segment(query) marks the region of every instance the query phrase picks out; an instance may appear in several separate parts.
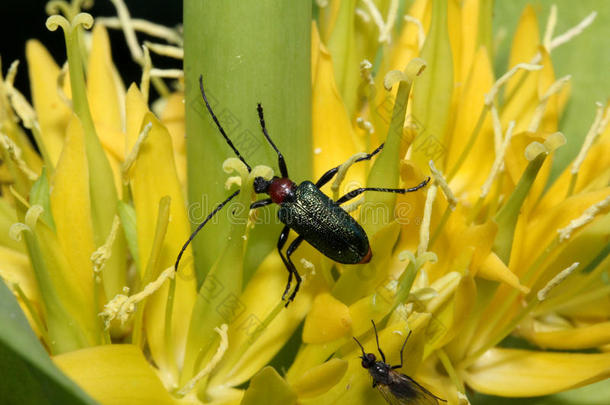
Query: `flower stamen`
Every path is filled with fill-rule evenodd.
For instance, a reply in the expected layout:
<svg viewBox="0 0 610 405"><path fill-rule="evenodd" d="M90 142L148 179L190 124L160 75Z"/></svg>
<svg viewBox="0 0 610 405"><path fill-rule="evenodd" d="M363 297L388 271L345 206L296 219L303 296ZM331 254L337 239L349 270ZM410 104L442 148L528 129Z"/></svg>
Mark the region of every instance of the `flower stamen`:
<svg viewBox="0 0 610 405"><path fill-rule="evenodd" d="M579 266L579 262L575 262L567 268L561 271L546 284L542 289L538 291L537 295L537 299L542 302L547 298L550 291L561 283Z"/></svg>
<svg viewBox="0 0 610 405"><path fill-rule="evenodd" d="M550 97L559 92L564 86L571 78L571 75L566 75L555 82L550 86L539 102L535 110L528 129L531 132L536 132L542 120L548 101Z"/></svg>
<svg viewBox="0 0 610 405"><path fill-rule="evenodd" d="M587 155L598 135L604 131L610 117L610 108L606 108L606 113L604 117L604 107L602 103L598 102L596 103L597 109L595 118L587 134L580 150L572 165L571 172L571 180L567 196L571 195L574 190L579 170Z"/></svg>
<svg viewBox="0 0 610 405"><path fill-rule="evenodd" d="M150 122L144 126L132 148L125 160L122 166L122 175L124 183L127 184L129 179L128 178L128 174L131 168L137 159L139 154L140 148L142 144L146 139L152 127L152 123Z"/></svg>
<svg viewBox="0 0 610 405"><path fill-rule="evenodd" d="M131 28L136 31L141 32L150 36L163 39L170 43L178 45L182 45L183 41L182 37L174 29L145 20L133 18L135 19L130 18L129 21ZM97 23L102 24L108 28L115 29L119 29L123 28L122 22L119 18L113 17L101 17L96 19Z"/></svg>
<svg viewBox="0 0 610 405"><path fill-rule="evenodd" d="M90 260L92 261L93 265L93 272L97 275L101 272L107 260L111 257L112 251L112 246L116 238L117 233L120 223L119 217L115 215L110 232L104 244L91 254Z"/></svg>
<svg viewBox="0 0 610 405"><path fill-rule="evenodd" d="M553 35L556 26L557 20L557 14L558 9L556 4L552 4L551 7L549 16L547 22L543 39L543 45L547 50L550 49Z"/></svg>
<svg viewBox="0 0 610 405"><path fill-rule="evenodd" d="M418 49L420 50L422 49L425 42L426 36L425 31L423 25L420 20L410 15L405 15L404 18L405 21L412 23L417 26L418 34Z"/></svg>
<svg viewBox="0 0 610 405"><path fill-rule="evenodd" d="M7 152L10 158L25 175L29 180L34 181L39 177L27 164L22 158L22 153L21 149L17 146L13 140L4 133L0 132L0 144Z"/></svg>
<svg viewBox="0 0 610 405"><path fill-rule="evenodd" d="M168 279L173 279L175 275L175 268L172 266L164 270L157 279L146 285L139 293L129 296L122 294L118 294L109 302L105 304L104 309L100 314L104 319L105 329L108 329L112 320L118 318L123 325L132 313L136 311L136 305L143 300L157 291L164 283Z"/></svg>
<svg viewBox="0 0 610 405"><path fill-rule="evenodd" d="M423 216L422 222L420 228L420 240L417 251L418 256L422 255L427 251L428 247L429 240L430 234L430 225L431 219L432 209L437 192L438 187L437 185L433 185L428 188L426 199Z"/></svg>
<svg viewBox="0 0 610 405"><path fill-rule="evenodd" d="M610 195L604 199L594 204L585 210L585 212L579 217L573 220L565 227L557 230L560 244L561 243L569 239L574 231L593 221L594 217L599 213L606 208L610 206Z"/></svg>
<svg viewBox="0 0 610 405"><path fill-rule="evenodd" d="M198 372L186 385L177 392L178 395L182 397L186 396L195 386L199 381L210 373L222 359L228 348L228 336L227 332L228 328L227 324L222 324L220 328L217 327L213 329L220 336L220 341L216 352L212 358L203 369Z"/></svg>
<svg viewBox="0 0 610 405"><path fill-rule="evenodd" d="M144 44L149 50L159 55L164 56L175 59L182 60L184 59L184 52L183 48L175 46L156 43L145 41Z"/></svg>
<svg viewBox="0 0 610 405"><path fill-rule="evenodd" d="M494 181L499 173L503 170L504 164L504 158L512 136L513 130L516 124L514 120L509 123L503 142L497 153L495 158L489 175L485 182L481 188L480 198L484 199L488 194ZM494 124L494 131L496 130L496 126Z"/></svg>
<svg viewBox="0 0 610 405"><path fill-rule="evenodd" d="M336 200L340 197L338 195L341 184L344 180L348 170L353 164L357 162L357 160L368 156L366 153L360 152L351 156L349 159L339 166L339 168L334 180L331 186L331 190L333 194L334 199Z"/></svg>

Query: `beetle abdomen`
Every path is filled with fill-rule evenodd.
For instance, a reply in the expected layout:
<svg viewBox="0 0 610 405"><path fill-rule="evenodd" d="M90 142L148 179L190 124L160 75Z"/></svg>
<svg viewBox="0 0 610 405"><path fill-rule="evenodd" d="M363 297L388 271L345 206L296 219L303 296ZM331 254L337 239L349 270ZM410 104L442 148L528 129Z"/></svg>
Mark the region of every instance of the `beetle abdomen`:
<svg viewBox="0 0 610 405"><path fill-rule="evenodd" d="M287 225L323 254L337 262L348 264L364 263L370 260L370 248L367 236L363 229L350 215L324 194L312 183L305 181L296 188L294 201L282 203L278 213L280 221Z"/></svg>

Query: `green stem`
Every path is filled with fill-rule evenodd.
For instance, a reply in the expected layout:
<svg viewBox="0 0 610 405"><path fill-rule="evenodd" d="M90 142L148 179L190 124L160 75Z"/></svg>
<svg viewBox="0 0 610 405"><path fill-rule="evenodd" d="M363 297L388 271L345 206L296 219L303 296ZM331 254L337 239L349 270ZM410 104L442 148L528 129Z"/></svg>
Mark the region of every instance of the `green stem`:
<svg viewBox="0 0 610 405"><path fill-rule="evenodd" d="M195 214L194 222L198 222L228 195L223 186L225 175L220 167L224 159L235 156L216 128L203 104L197 81L201 74L213 108L230 138L250 165L265 164L277 169L277 155L263 138L256 110L257 102L262 104L269 134L284 156L292 179L296 182L311 178L311 84L310 69L311 3L306 1L248 0L237 1L215 0L203 2L199 0L186 0L184 4L184 50L186 122L188 170L188 191L191 204L200 208ZM217 221L211 221L193 242L196 272L200 285L223 247L230 225L225 214L220 213ZM244 281L248 280L252 272L275 245L279 231L279 223L274 226L258 226L250 233L245 265Z"/></svg>

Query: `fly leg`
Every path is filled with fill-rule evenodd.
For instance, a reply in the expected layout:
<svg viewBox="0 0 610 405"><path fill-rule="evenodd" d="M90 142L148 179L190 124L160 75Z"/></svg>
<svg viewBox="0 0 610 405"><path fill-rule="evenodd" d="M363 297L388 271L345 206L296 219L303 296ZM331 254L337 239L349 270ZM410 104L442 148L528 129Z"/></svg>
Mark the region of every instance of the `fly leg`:
<svg viewBox="0 0 610 405"><path fill-rule="evenodd" d="M399 369L403 367L403 354L404 348L412 332L413 331L409 331L409 333L402 346L400 352L400 357L401 361L400 365L396 365L391 367L391 369Z"/></svg>

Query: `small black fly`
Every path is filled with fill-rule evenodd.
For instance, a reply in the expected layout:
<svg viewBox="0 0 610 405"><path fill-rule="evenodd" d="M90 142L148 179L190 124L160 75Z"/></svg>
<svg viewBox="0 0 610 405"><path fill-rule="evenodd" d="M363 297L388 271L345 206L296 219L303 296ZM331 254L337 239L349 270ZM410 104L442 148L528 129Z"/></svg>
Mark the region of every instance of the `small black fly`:
<svg viewBox="0 0 610 405"><path fill-rule="evenodd" d="M374 329L378 350L382 361L378 361L373 353L366 353L361 343L354 336L354 339L360 347L362 351L362 367L368 370L373 380L373 388L377 388L386 401L392 405L402 405L406 404L415 405L438 405L439 401L446 402L446 400L440 398L433 394L410 377L394 370L402 368L403 364L403 350L412 332L410 332L402 346L400 353L401 362L400 365L390 366L386 361L385 356L379 345L379 339L374 321L371 321Z"/></svg>

